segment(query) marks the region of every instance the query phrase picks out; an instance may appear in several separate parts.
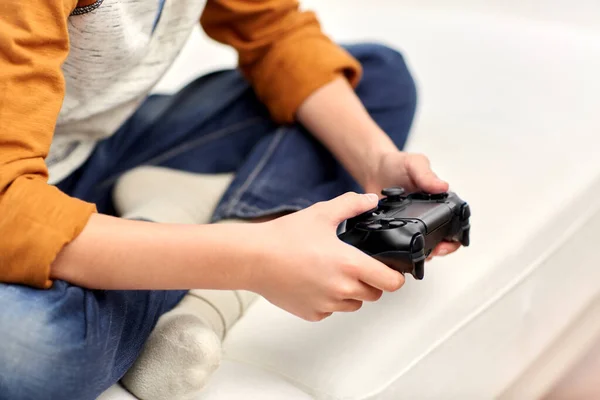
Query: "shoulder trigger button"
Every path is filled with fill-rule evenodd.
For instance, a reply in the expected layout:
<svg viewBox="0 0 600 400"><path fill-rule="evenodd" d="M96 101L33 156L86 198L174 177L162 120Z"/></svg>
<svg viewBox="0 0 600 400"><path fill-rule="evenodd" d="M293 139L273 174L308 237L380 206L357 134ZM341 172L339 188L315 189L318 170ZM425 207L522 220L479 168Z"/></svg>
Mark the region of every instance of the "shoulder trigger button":
<svg viewBox="0 0 600 400"><path fill-rule="evenodd" d="M399 220L394 220L389 222L389 226L394 228L401 227L406 225L406 222Z"/></svg>

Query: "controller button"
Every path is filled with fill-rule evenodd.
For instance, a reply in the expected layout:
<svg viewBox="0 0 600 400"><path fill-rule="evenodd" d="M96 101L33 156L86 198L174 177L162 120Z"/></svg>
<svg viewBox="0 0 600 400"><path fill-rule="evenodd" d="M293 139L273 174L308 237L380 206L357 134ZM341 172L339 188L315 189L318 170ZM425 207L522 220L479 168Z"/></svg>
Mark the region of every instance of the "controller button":
<svg viewBox="0 0 600 400"><path fill-rule="evenodd" d="M381 193L385 196L388 197L397 197L402 196L405 192L404 188L398 187L393 187L389 188L384 188Z"/></svg>
<svg viewBox="0 0 600 400"><path fill-rule="evenodd" d="M394 218L386 217L385 218L381 218L379 221L387 223L389 223L393 221L395 221L395 219Z"/></svg>
<svg viewBox="0 0 600 400"><path fill-rule="evenodd" d="M470 208L468 204L464 204L461 208L461 220L466 220L470 218L471 214Z"/></svg>
<svg viewBox="0 0 600 400"><path fill-rule="evenodd" d="M424 260L420 260L420 261L415 262L412 274L414 278L418 280L422 280L424 277L424 266L425 262Z"/></svg>
<svg viewBox="0 0 600 400"><path fill-rule="evenodd" d="M366 229L371 230L378 230L384 227L381 224L377 223L373 223L365 226Z"/></svg>
<svg viewBox="0 0 600 400"><path fill-rule="evenodd" d="M423 234L419 234L413 238L411 245L411 253L415 253L419 252L423 250L425 246L425 240Z"/></svg>
<svg viewBox="0 0 600 400"><path fill-rule="evenodd" d="M394 228L401 227L406 225L406 222L399 220L394 220L390 222L389 221L389 226Z"/></svg>
<svg viewBox="0 0 600 400"><path fill-rule="evenodd" d="M449 197L448 193L444 192L445 193L431 194L430 197L433 200L443 200Z"/></svg>
<svg viewBox="0 0 600 400"><path fill-rule="evenodd" d="M410 195L412 199L419 200L429 200L431 199L431 195L427 193L423 192L417 192Z"/></svg>
<svg viewBox="0 0 600 400"><path fill-rule="evenodd" d="M378 207L376 207L359 215L351 219L356 220L361 220L372 217L374 213L378 212Z"/></svg>
<svg viewBox="0 0 600 400"><path fill-rule="evenodd" d="M470 228L471 227L467 228L462 232L462 236L460 240L461 244L465 247L468 247L470 244Z"/></svg>

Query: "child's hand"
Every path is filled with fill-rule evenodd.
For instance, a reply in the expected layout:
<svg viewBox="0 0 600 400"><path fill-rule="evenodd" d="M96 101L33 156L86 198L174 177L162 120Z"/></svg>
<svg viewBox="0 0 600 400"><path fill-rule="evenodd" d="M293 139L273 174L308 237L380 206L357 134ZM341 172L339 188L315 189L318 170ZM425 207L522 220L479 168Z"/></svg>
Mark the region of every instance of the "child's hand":
<svg viewBox="0 0 600 400"><path fill-rule="evenodd" d="M330 201L318 203L306 209L260 225L261 242L266 243L263 256L257 258L261 261L252 267L251 290L255 291L277 306L297 316L309 321L319 321L329 316L334 312L349 312L358 310L364 301L377 301L381 296L383 291L396 291L404 284L404 277L398 272L391 269L355 248L339 240L336 233L337 226L343 221L377 206L377 196L348 193Z"/></svg>
<svg viewBox="0 0 600 400"><path fill-rule="evenodd" d="M401 186L408 192L423 191L429 193L439 193L448 191L449 187L448 183L442 180L435 174L431 168L429 159L423 155L392 150L381 155L375 164L365 185L365 189L370 192L379 193L383 188L388 187ZM429 259L438 256L446 255L456 251L460 248L460 243L451 242L441 242L432 252Z"/></svg>

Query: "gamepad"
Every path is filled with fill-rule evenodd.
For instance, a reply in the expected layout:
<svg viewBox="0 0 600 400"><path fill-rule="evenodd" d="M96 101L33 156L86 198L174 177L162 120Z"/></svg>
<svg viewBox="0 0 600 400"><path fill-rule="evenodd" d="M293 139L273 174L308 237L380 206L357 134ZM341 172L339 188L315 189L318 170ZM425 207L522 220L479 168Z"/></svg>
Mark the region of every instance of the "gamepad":
<svg viewBox="0 0 600 400"><path fill-rule="evenodd" d="M431 252L441 241L458 241L464 246L470 246L470 217L471 213L469 205L452 192L433 194L419 192L405 195L404 189L396 187L383 189L382 193L385 197L380 200L376 208L346 221L345 231L338 235L341 240L357 248L403 274L410 273L415 279L420 280L424 278L424 262Z"/></svg>

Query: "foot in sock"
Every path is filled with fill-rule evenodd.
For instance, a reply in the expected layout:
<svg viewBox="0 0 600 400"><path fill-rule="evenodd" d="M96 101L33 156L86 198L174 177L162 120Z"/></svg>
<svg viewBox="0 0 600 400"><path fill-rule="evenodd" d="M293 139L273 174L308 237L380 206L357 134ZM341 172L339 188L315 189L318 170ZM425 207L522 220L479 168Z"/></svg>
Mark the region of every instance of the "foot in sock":
<svg viewBox="0 0 600 400"><path fill-rule="evenodd" d="M234 175L230 173L218 174L197 174L160 167L146 166L129 171L120 178L116 185L113 195L116 210L123 218L132 219L146 219L156 222L164 223L203 224L209 223L213 212L222 196L230 184Z"/></svg>
<svg viewBox="0 0 600 400"><path fill-rule="evenodd" d="M226 333L239 319L256 298L254 293L238 291L193 290L172 310L161 317L145 345L140 356L122 380L123 385L138 398L142 400L179 400L196 398L219 366L221 359L221 343Z"/></svg>
<svg viewBox="0 0 600 400"><path fill-rule="evenodd" d="M239 319L258 296L254 293L242 291L191 290L175 308L161 317L145 345L139 358L122 380L125 387L141 400L183 399L192 398L200 392L220 363L221 357L221 342L229 330ZM114 194L115 208L124 218L141 219L164 223L201 224L208 223L215 207L232 180L233 174L210 175L189 173L158 167L142 167L125 174L117 183Z"/></svg>
<svg viewBox="0 0 600 400"><path fill-rule="evenodd" d="M218 368L221 358L221 340L212 330L207 328L199 317L193 313L167 314L162 316L147 341L139 357L121 381L128 390L141 400L192 399L202 390L211 375Z"/></svg>

